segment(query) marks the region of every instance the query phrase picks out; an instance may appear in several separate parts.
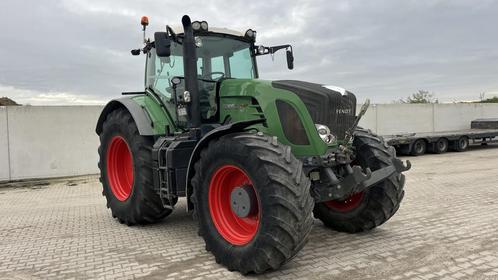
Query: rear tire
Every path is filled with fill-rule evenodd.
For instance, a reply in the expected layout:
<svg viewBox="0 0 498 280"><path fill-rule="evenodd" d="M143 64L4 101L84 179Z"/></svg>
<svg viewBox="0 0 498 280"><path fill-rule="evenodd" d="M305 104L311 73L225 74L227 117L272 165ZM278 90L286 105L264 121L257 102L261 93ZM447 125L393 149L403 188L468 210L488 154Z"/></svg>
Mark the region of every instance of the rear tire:
<svg viewBox="0 0 498 280"><path fill-rule="evenodd" d="M404 188L405 178L403 174L395 173L395 174L360 193L355 193L345 200L339 201L331 201L316 204L314 211L315 217L319 219L328 227L336 231L352 233L360 232L370 230L384 223L392 217L397 211L404 196ZM369 130L358 129L355 133L353 144L356 152L358 164L364 168L369 167L373 171L386 167L396 155L395 149L384 142L382 138L372 134Z"/></svg>
<svg viewBox="0 0 498 280"><path fill-rule="evenodd" d="M158 221L170 214L172 210L164 208L159 195L153 190L152 175L152 152L153 138L139 135L138 129L131 115L125 109L118 109L108 114L100 135L100 145L98 149L99 157L100 180L103 186L103 194L107 201L107 207L111 209L113 217L117 218L120 222L128 225L153 223Z"/></svg>
<svg viewBox="0 0 498 280"><path fill-rule="evenodd" d="M244 274L252 272L259 273L278 268L295 256L307 241L313 222L312 211L314 202L310 194L310 182L303 171L301 162L294 157L289 147L279 143L276 137L266 136L260 133L237 133L224 136L209 143L208 147L203 150L199 161L195 163L195 174L192 180L193 190L192 201L194 205L194 217L199 223L199 235L203 237L207 250L212 252L217 262L223 264L230 270L237 270ZM250 187L254 192L253 203L257 205L248 217L237 215L231 207L231 194L237 186Z"/></svg>

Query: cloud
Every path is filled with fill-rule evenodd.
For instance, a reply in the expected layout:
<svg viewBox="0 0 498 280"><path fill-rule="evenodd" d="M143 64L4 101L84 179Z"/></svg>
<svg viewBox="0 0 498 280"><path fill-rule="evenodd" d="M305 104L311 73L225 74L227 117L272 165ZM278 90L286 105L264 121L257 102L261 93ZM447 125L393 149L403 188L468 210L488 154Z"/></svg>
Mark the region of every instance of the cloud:
<svg viewBox="0 0 498 280"><path fill-rule="evenodd" d="M1 26L12 26L0 33L0 84L5 87L49 94L58 93L104 100L119 96L121 92L143 89L144 56L131 57L129 50L140 46L141 34L138 22L141 15L150 16L150 31L164 29L165 24L179 24L182 14L189 14L194 19L207 20L211 26L221 26L243 31L249 28L257 29L259 43L267 45L293 43L295 55L295 70L286 70L285 53L276 54L273 61L270 57L261 57L258 62L260 75L265 79L296 79L341 86L354 92L361 98L370 97L373 102L390 102L422 89L434 92L440 100L471 99L478 97L480 92L498 91L498 37L496 33L498 2L490 0L474 1L470 0L404 1L389 0L367 1L356 0L312 1L287 0L246 1L238 0L176 1L86 0L0 1L0 8L3 12L0 22ZM67 102L41 96L49 102Z"/></svg>
<svg viewBox="0 0 498 280"><path fill-rule="evenodd" d="M0 85L0 96L7 96L18 103L24 105L102 105L110 101L102 97L77 94L73 94L65 92L42 92L33 90L19 89L9 86L4 86Z"/></svg>

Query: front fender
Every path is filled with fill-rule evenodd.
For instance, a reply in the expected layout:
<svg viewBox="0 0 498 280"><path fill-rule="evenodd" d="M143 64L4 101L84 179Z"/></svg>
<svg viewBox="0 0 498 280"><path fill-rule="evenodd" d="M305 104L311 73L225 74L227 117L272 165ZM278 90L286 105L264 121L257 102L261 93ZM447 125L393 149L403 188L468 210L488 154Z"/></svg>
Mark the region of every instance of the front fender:
<svg viewBox="0 0 498 280"><path fill-rule="evenodd" d="M186 187L185 193L187 200L187 212L194 208L190 200L190 196L192 193L192 187L190 182L194 174L194 164L198 161L200 157L200 153L208 144L212 140L231 133L243 131L243 130L252 125L263 123L266 119L255 119L257 120L241 121L232 123L218 127L208 132L196 145L191 155L188 166L187 170L187 174Z"/></svg>
<svg viewBox="0 0 498 280"><path fill-rule="evenodd" d="M99 117L96 127L96 134L101 135L103 123L109 113L117 109L122 108L128 111L131 115L134 121L137 126L140 135L146 136L150 136L155 134L153 130L153 124L145 109L130 97L125 97L117 99L111 100L104 108Z"/></svg>

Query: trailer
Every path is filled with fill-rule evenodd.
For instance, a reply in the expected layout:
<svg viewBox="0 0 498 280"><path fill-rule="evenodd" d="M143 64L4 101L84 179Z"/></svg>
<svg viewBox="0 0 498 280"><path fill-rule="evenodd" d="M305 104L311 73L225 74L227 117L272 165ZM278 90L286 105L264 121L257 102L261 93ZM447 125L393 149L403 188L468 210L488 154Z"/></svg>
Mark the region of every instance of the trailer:
<svg viewBox="0 0 498 280"><path fill-rule="evenodd" d="M425 154L426 152L430 152L438 154L447 152L449 150L460 152L464 151L472 144L477 144L486 145L490 143L498 142L498 118L493 119L478 119L471 122L471 128L462 130L450 131L419 133L411 133L391 135L384 136L385 141L389 144L395 147L399 154L416 156Z"/></svg>

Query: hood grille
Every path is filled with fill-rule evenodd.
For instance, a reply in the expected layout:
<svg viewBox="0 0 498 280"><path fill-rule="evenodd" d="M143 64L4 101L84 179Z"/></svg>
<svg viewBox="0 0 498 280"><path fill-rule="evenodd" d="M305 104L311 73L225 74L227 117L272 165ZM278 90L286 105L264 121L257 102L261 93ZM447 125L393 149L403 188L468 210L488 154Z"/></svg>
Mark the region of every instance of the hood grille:
<svg viewBox="0 0 498 280"><path fill-rule="evenodd" d="M328 126L333 134L340 140L344 139L346 133L354 124L356 112L356 97L351 93L346 91L344 95L337 91L326 88L319 84L299 81L286 80L272 82L273 87L290 91L296 94L303 102L307 108L315 124L322 124Z"/></svg>

